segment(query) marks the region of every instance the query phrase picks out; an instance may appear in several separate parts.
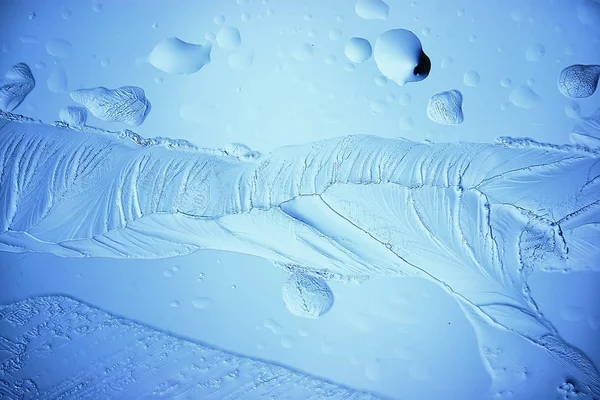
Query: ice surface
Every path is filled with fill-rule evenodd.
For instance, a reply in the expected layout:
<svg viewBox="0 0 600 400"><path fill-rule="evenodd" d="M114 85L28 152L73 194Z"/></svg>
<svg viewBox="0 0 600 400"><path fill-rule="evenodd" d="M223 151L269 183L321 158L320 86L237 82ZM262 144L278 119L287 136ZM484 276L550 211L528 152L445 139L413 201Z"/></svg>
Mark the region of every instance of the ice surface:
<svg viewBox="0 0 600 400"><path fill-rule="evenodd" d="M313 318L317 318L328 312L333 304L334 300L332 291L324 280L318 277L305 274L301 272L295 272L290 277L283 287L282 293L286 306L291 313L300 317Z"/></svg>
<svg viewBox="0 0 600 400"><path fill-rule="evenodd" d="M571 139L573 143L577 143L596 148L600 148L600 107L593 114L587 117L580 119L574 128L571 134Z"/></svg>
<svg viewBox="0 0 600 400"><path fill-rule="evenodd" d="M76 127L80 127L86 124L87 116L87 112L86 108L69 106L62 109L59 114L60 120L72 126Z"/></svg>
<svg viewBox="0 0 600 400"><path fill-rule="evenodd" d="M451 90L435 94L429 99L427 107L427 114L430 119L438 124L449 125L461 124L464 120L462 108L463 97L461 92L457 90Z"/></svg>
<svg viewBox="0 0 600 400"><path fill-rule="evenodd" d="M20 63L15 65L6 73L4 78L0 82L0 110L11 111L15 109L24 99L35 86L35 81L32 73L28 65L23 63Z"/></svg>
<svg viewBox="0 0 600 400"><path fill-rule="evenodd" d="M583 98L590 97L596 90L600 76L600 65L572 65L562 70L558 80L558 86L561 93L566 96L572 98Z"/></svg>
<svg viewBox="0 0 600 400"><path fill-rule="evenodd" d="M389 7L384 1L380 0L357 0L355 7L355 11L358 16L364 19L371 20L386 20L389 15Z"/></svg>
<svg viewBox="0 0 600 400"><path fill-rule="evenodd" d="M151 109L151 105L145 95L143 89L133 86L124 86L113 90L102 87L76 90L70 93L71 98L84 106L96 117L104 121L123 122L135 126L142 124Z"/></svg>
<svg viewBox="0 0 600 400"><path fill-rule="evenodd" d="M584 389L599 394L600 386L597 370L585 355L565 342L539 311L526 283L533 270L582 270L590 267L568 261L590 255L580 241L598 214L600 176L598 152L584 147L546 145L530 140L504 138L496 144L432 144L365 136L348 136L300 146L284 147L253 162L243 162L224 153L177 148L173 142L142 146L131 140L134 136L50 126L3 114L0 131L0 156L4 173L1 180L0 250L16 252L50 252L63 257L101 257L156 258L186 254L202 248L221 249L263 257L291 271L331 279L410 275L424 277L446 289L468 312L540 346L572 371ZM576 239L572 248L567 238Z"/></svg>
<svg viewBox="0 0 600 400"><path fill-rule="evenodd" d="M76 300L60 296L32 298L8 305L0 305L0 396L11 400L42 399L75 399L96 398L126 399L137 398L256 399L283 397L310 399L376 399L373 395L349 389L276 365L233 354L179 338L126 319L120 318Z"/></svg>
<svg viewBox="0 0 600 400"><path fill-rule="evenodd" d="M374 58L377 66L381 73L401 86L403 86L407 83L421 81L427 77L430 71L431 64L429 59L422 49L421 43L417 36L409 30L401 29L391 29L379 35L375 43L374 50Z"/></svg>
<svg viewBox="0 0 600 400"><path fill-rule="evenodd" d="M212 46L209 42L202 44L194 44L185 42L176 37L170 37L159 42L148 56L148 62L156 68L164 72L171 74L188 74L195 73L210 62L210 58Z"/></svg>

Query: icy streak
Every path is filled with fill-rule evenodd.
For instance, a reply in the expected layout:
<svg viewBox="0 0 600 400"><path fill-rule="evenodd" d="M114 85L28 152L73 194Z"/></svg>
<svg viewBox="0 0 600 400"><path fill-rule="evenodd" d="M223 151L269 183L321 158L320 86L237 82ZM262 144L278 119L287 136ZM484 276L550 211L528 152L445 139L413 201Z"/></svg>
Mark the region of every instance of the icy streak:
<svg viewBox="0 0 600 400"><path fill-rule="evenodd" d="M598 372L585 355L562 340L554 327L540 314L527 286L527 276L535 269L570 269L597 268L598 251L585 243L586 232L597 229L600 219L600 154L585 147L544 145L530 140L505 139L495 144L429 144L367 136L347 136L300 146L284 147L250 162L215 152L179 149L168 145L140 146L124 135L70 129L17 120L6 113L0 123L0 251L43 251L67 257L95 256L149 258L183 255L206 247L256 255L285 266L306 270L326 278L356 276L417 275L436 282L457 298L469 316L472 312L495 326L501 326L546 349L579 377L583 387L597 394L600 390Z"/></svg>

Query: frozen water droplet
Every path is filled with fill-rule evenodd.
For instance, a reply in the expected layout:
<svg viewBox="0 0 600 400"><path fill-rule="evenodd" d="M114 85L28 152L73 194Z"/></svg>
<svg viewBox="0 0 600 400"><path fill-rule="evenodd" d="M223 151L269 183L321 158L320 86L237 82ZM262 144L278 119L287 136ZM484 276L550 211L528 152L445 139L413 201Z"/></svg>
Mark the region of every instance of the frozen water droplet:
<svg viewBox="0 0 600 400"><path fill-rule="evenodd" d="M337 28L331 28L329 32L329 36L330 40L336 41L341 39L343 35L343 31Z"/></svg>
<svg viewBox="0 0 600 400"><path fill-rule="evenodd" d="M526 81L526 82L528 86L533 86L535 84L535 80L532 78L531 78Z"/></svg>
<svg viewBox="0 0 600 400"><path fill-rule="evenodd" d="M333 353L333 345L330 343L326 343L321 346L321 353L328 355Z"/></svg>
<svg viewBox="0 0 600 400"><path fill-rule="evenodd" d="M358 0L355 5L355 11L358 16L364 19L371 20L386 20L389 15L389 7L384 1L380 0Z"/></svg>
<svg viewBox="0 0 600 400"><path fill-rule="evenodd" d="M274 320L269 318L270 319L265 320L264 325L264 327L270 330L273 334L277 335L281 332L282 328L282 327L279 323Z"/></svg>
<svg viewBox="0 0 600 400"><path fill-rule="evenodd" d="M445 125L452 125L462 123L464 119L462 109L462 102L463 100L461 92L457 90L451 90L438 93L432 96L429 100L427 108L427 116L434 122Z"/></svg>
<svg viewBox="0 0 600 400"><path fill-rule="evenodd" d="M23 63L20 63L13 66L5 75L4 79L0 80L0 109L6 111L12 111L22 102L35 86L35 81L32 73L28 65Z"/></svg>
<svg viewBox="0 0 600 400"><path fill-rule="evenodd" d="M151 105L141 88L133 86L125 86L113 90L102 87L98 87L90 89L82 89L74 91L70 93L71 98L78 103L84 106L96 117L102 120L108 121L121 122L136 126L142 124L150 111Z"/></svg>
<svg viewBox="0 0 600 400"><path fill-rule="evenodd" d="M312 21L313 19L313 15L309 13L304 15L304 20L308 21Z"/></svg>
<svg viewBox="0 0 600 400"><path fill-rule="evenodd" d="M464 8L461 8L457 10L457 15L458 17L462 17L464 16L466 12Z"/></svg>
<svg viewBox="0 0 600 400"><path fill-rule="evenodd" d="M579 119L581 114L580 106L575 102L571 101L569 101L565 106L565 113L567 117L575 119Z"/></svg>
<svg viewBox="0 0 600 400"><path fill-rule="evenodd" d="M228 60L228 64L232 69L241 70L245 70L251 67L253 63L254 59L254 51L250 50L243 51L238 51L233 53L229 55Z"/></svg>
<svg viewBox="0 0 600 400"><path fill-rule="evenodd" d="M507 103L502 103L500 106L500 110L503 111L507 111L509 107L509 104Z"/></svg>
<svg viewBox="0 0 600 400"><path fill-rule="evenodd" d="M210 56L212 45L209 43L198 45L185 42L176 37L172 37L160 41L154 48L148 57L148 62L156 68L164 72L171 74L189 74L197 72L204 66L210 62Z"/></svg>
<svg viewBox="0 0 600 400"><path fill-rule="evenodd" d="M477 86L480 80L480 78L479 74L475 71L469 71L464 74L463 78L463 82L466 86L475 87Z"/></svg>
<svg viewBox="0 0 600 400"><path fill-rule="evenodd" d="M536 62L540 60L545 54L546 51L544 46L541 44L538 43L531 45L526 51L525 55L527 60L531 62Z"/></svg>
<svg viewBox="0 0 600 400"><path fill-rule="evenodd" d="M412 129L414 125L414 123L411 117L409 116L401 116L399 119L399 129L407 131Z"/></svg>
<svg viewBox="0 0 600 400"><path fill-rule="evenodd" d="M69 20L71 18L72 14L69 10L64 9L61 14L62 18L66 20Z"/></svg>
<svg viewBox="0 0 600 400"><path fill-rule="evenodd" d="M317 318L328 312L332 306L334 299L332 291L323 279L299 272L294 272L283 286L283 298L287 308L291 313L297 316L309 318Z"/></svg>
<svg viewBox="0 0 600 400"><path fill-rule="evenodd" d="M472 43L475 43L477 41L477 37L476 35L472 35L469 37L469 41Z"/></svg>
<svg viewBox="0 0 600 400"><path fill-rule="evenodd" d="M238 29L232 26L223 26L217 34L216 39L217 44L222 48L227 50L231 50L235 49L240 46L241 42L241 37L240 33Z"/></svg>
<svg viewBox="0 0 600 400"><path fill-rule="evenodd" d="M422 35L426 37L431 35L431 31L430 28L426 27L425 26L422 30Z"/></svg>
<svg viewBox="0 0 600 400"><path fill-rule="evenodd" d="M56 39L51 39L47 41L45 47L48 54L52 56L64 58L69 57L72 53L73 48L71 43L62 39L58 39L54 38Z"/></svg>
<svg viewBox="0 0 600 400"><path fill-rule="evenodd" d="M600 30L600 2L597 0L579 0L577 6L576 10L579 21L584 25L589 27L593 29Z"/></svg>
<svg viewBox="0 0 600 400"><path fill-rule="evenodd" d="M80 107L69 106L60 110L59 114L59 118L64 122L71 126L78 127L84 126L86 122L87 118L87 109Z"/></svg>
<svg viewBox="0 0 600 400"><path fill-rule="evenodd" d="M155 22L150 26L154 29L157 29L159 25L157 24L159 23Z"/></svg>
<svg viewBox="0 0 600 400"><path fill-rule="evenodd" d="M372 49L371 45L367 39L357 37L353 37L346 43L345 50L345 54L347 58L351 61L355 63L361 63L367 60L371 57L372 53Z"/></svg>
<svg viewBox="0 0 600 400"><path fill-rule="evenodd" d="M355 65L351 63L348 63L344 65L344 70L348 72L351 72L355 70Z"/></svg>
<svg viewBox="0 0 600 400"><path fill-rule="evenodd" d="M180 307L180 302L176 300L173 301L169 303L170 307L171 307L175 308Z"/></svg>
<svg viewBox="0 0 600 400"><path fill-rule="evenodd" d="M31 35L21 35L19 38L21 42L21 43L28 44L36 44L40 43L40 39L38 37Z"/></svg>
<svg viewBox="0 0 600 400"><path fill-rule="evenodd" d="M308 43L302 43L294 49L292 54L293 56L297 61L304 62L309 60L312 59L314 53L312 45Z"/></svg>
<svg viewBox="0 0 600 400"><path fill-rule="evenodd" d="M178 265L174 265L171 269L175 272L179 272L180 270L180 266Z"/></svg>
<svg viewBox="0 0 600 400"><path fill-rule="evenodd" d="M246 22L250 20L251 19L251 15L248 13L243 13L241 16L241 20L244 22Z"/></svg>
<svg viewBox="0 0 600 400"><path fill-rule="evenodd" d="M198 297L192 300L192 304L195 308L200 309L206 309L212 306L214 301L210 298L206 297Z"/></svg>
<svg viewBox="0 0 600 400"><path fill-rule="evenodd" d="M42 69L46 68L46 64L43 62L39 62L35 64L35 68L40 69Z"/></svg>
<svg viewBox="0 0 600 400"><path fill-rule="evenodd" d="M281 338L281 344L283 348L290 348L292 347L294 342L294 338L292 336L286 335Z"/></svg>
<svg viewBox="0 0 600 400"><path fill-rule="evenodd" d="M237 289L237 286L236 285L232 285L231 288L233 290Z"/></svg>
<svg viewBox="0 0 600 400"><path fill-rule="evenodd" d="M399 103L403 106L408 106L411 104L412 98L410 94L406 93L403 94L399 96Z"/></svg>
<svg viewBox="0 0 600 400"><path fill-rule="evenodd" d="M204 273L200 273L198 276L198 281L200 281L200 282L204 280L205 276L205 274Z"/></svg>
<svg viewBox="0 0 600 400"><path fill-rule="evenodd" d="M209 32L205 34L205 39L210 42L212 43L216 42L216 34L212 33L213 32Z"/></svg>
<svg viewBox="0 0 600 400"><path fill-rule="evenodd" d="M422 50L421 43L414 33L403 29L393 29L385 32L377 38L374 50L374 58L377 66L381 73L401 86L409 82L415 82L423 80L428 76L431 66L429 58Z"/></svg>
<svg viewBox="0 0 600 400"><path fill-rule="evenodd" d="M383 76L379 76L375 78L375 83L376 85L381 87L386 85L387 83L387 78Z"/></svg>
<svg viewBox="0 0 600 400"><path fill-rule="evenodd" d="M162 77L156 77L154 80L156 84L162 84L164 80Z"/></svg>
<svg viewBox="0 0 600 400"><path fill-rule="evenodd" d="M500 85L505 88L509 87L512 83L512 81L508 78L504 78L500 81Z"/></svg>
<svg viewBox="0 0 600 400"><path fill-rule="evenodd" d="M28 16L28 19L31 20L35 19L36 18L36 14L35 12L31 12Z"/></svg>
<svg viewBox="0 0 600 400"><path fill-rule="evenodd" d="M298 335L302 337L307 337L309 334L308 330L304 328L302 328L298 330Z"/></svg>
<svg viewBox="0 0 600 400"><path fill-rule="evenodd" d="M95 1L92 5L92 10L95 12L102 12L103 8L103 5L101 3L97 3Z"/></svg>
<svg viewBox="0 0 600 400"><path fill-rule="evenodd" d="M333 64L337 61L337 59L334 55L330 54L331 55L327 55L324 59L325 63L332 65Z"/></svg>
<svg viewBox="0 0 600 400"><path fill-rule="evenodd" d="M558 86L561 93L567 97L576 98L583 98L590 97L596 90L600 76L600 65L578 65L580 64L567 67L561 71L558 81Z"/></svg>
<svg viewBox="0 0 600 400"><path fill-rule="evenodd" d="M172 270L165 270L163 273L164 276L170 278L174 276L174 274Z"/></svg>
<svg viewBox="0 0 600 400"><path fill-rule="evenodd" d="M370 106L370 107L373 113L375 113L375 114L384 112L387 107L387 105L384 101L380 100L374 100L369 102Z"/></svg>
<svg viewBox="0 0 600 400"><path fill-rule="evenodd" d="M511 103L517 107L526 109L530 109L535 107L541 102L541 98L534 91L528 87L524 85L519 85L512 90L509 95L509 99Z"/></svg>
<svg viewBox="0 0 600 400"><path fill-rule="evenodd" d="M453 59L450 57L444 57L441 62L441 68L444 69L449 68L453 63Z"/></svg>
<svg viewBox="0 0 600 400"><path fill-rule="evenodd" d="M224 24L225 20L225 17L222 15L218 15L213 18L215 24L220 25Z"/></svg>
<svg viewBox="0 0 600 400"><path fill-rule="evenodd" d="M107 68L106 67L110 66L110 60L105 58L106 59L102 59L100 63L102 67L103 67Z"/></svg>
<svg viewBox="0 0 600 400"><path fill-rule="evenodd" d="M272 9L267 9L266 14L266 15L270 17L271 16L274 14L274 10ZM260 19L260 15L259 13L259 17Z"/></svg>

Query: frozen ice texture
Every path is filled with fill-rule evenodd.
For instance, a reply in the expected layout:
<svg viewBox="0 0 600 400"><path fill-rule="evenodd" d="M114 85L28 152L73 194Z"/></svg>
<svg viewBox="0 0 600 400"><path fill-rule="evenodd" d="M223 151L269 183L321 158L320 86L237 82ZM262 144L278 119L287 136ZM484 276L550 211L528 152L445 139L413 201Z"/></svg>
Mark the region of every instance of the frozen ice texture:
<svg viewBox="0 0 600 400"><path fill-rule="evenodd" d="M375 43L374 50L374 59L378 68L383 75L397 83L398 85L403 86L407 83L420 81L426 78L430 72L431 64L429 59L422 49L421 43L417 36L409 30L401 29L391 29L379 35Z"/></svg>
<svg viewBox="0 0 600 400"><path fill-rule="evenodd" d="M72 126L76 127L80 127L86 124L87 116L87 112L86 108L69 106L60 110L59 114L60 120Z"/></svg>
<svg viewBox="0 0 600 400"><path fill-rule="evenodd" d="M358 16L364 19L371 20L386 20L389 15L389 7L384 1L380 0L357 0L355 7L355 11Z"/></svg>
<svg viewBox="0 0 600 400"><path fill-rule="evenodd" d="M11 111L15 109L24 99L35 86L35 81L32 73L28 65L24 63L20 63L13 66L5 75L4 79L0 80L0 110Z"/></svg>
<svg viewBox="0 0 600 400"><path fill-rule="evenodd" d="M462 123L464 119L462 108L463 97L461 92L457 90L451 90L449 91L445 91L435 94L429 99L427 107L427 114L430 119L438 124L451 125Z"/></svg>
<svg viewBox="0 0 600 400"><path fill-rule="evenodd" d="M293 370L184 340L135 322L117 317L79 301L61 296L34 297L16 303L0 306L0 396L9 399L111 399L156 398L233 399L293 398L312 399L377 399L372 395L333 384ZM57 364L59 358L68 362Z"/></svg>
<svg viewBox="0 0 600 400"><path fill-rule="evenodd" d="M102 87L76 90L70 93L72 99L86 107L93 115L101 120L126 123L135 126L140 125L145 119L151 109L151 105L144 92L141 88L133 86L124 86L113 90Z"/></svg>
<svg viewBox="0 0 600 400"><path fill-rule="evenodd" d="M571 136L571 142L580 144L594 148L600 148L600 107L591 115L580 119L572 131Z"/></svg>
<svg viewBox="0 0 600 400"><path fill-rule="evenodd" d="M580 389L600 396L600 378L596 368L584 353L567 343L539 310L526 281L533 271L576 271L600 268L598 247L589 245L590 232L597 232L600 201L600 152L589 147L545 144L528 139L501 138L496 144L456 143L423 143L361 135L341 137L303 145L283 147L248 163L220 152L178 146L178 142L142 139L135 135L45 125L4 113L0 121L0 161L4 172L0 178L0 250L14 252L47 252L64 257L109 257L152 258L178 256L206 248L244 253L268 259L293 273L299 271L326 279L371 278L385 276L418 276L434 282L452 294L474 325L482 322L505 329L548 352L576 378Z"/></svg>
<svg viewBox="0 0 600 400"><path fill-rule="evenodd" d="M148 62L156 68L164 72L171 74L188 74L195 73L210 62L210 58L212 46L209 42L202 44L194 44L185 42L176 37L170 37L159 42L148 56Z"/></svg>
<svg viewBox="0 0 600 400"><path fill-rule="evenodd" d="M332 306L334 299L333 294L327 283L323 279L300 272L293 272L283 287L282 294L287 308L291 313L297 316L315 319L327 313Z"/></svg>
<svg viewBox="0 0 600 400"><path fill-rule="evenodd" d="M600 76L600 65L582 65L578 64L567 67L561 71L558 81L558 86L561 93L566 96L572 98L583 98L590 97L596 90Z"/></svg>

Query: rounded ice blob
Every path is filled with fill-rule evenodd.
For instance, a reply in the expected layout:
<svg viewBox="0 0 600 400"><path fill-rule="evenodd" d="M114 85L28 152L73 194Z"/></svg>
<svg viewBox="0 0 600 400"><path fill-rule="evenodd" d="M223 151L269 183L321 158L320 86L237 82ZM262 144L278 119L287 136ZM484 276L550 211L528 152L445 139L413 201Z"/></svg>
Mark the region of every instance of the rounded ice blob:
<svg viewBox="0 0 600 400"><path fill-rule="evenodd" d="M545 54L546 51L544 46L538 43L536 43L528 48L526 51L525 55L527 60L531 62L536 62L540 60Z"/></svg>
<svg viewBox="0 0 600 400"><path fill-rule="evenodd" d="M367 39L356 37L352 37L346 44L344 53L348 59L354 63L361 63L367 60L371 57L372 53L372 48L370 43Z"/></svg>
<svg viewBox="0 0 600 400"><path fill-rule="evenodd" d="M466 86L475 87L477 86L480 80L480 75L475 71L469 71L464 74L463 78L463 82Z"/></svg>
<svg viewBox="0 0 600 400"><path fill-rule="evenodd" d="M64 58L69 57L72 53L73 48L71 43L65 40L61 39L51 39L46 42L45 48L48 54L52 56Z"/></svg>
<svg viewBox="0 0 600 400"><path fill-rule="evenodd" d="M410 31L403 29L393 29L385 32L377 38L374 49L374 58L377 66L381 73L401 86L409 82L416 82L425 79L429 74L431 67L431 62L428 56L423 52L421 43L417 36Z"/></svg>
<svg viewBox="0 0 600 400"><path fill-rule="evenodd" d="M170 37L159 42L154 48L148 57L148 62L156 68L164 72L171 74L189 74L197 72L204 66L210 62L210 55L212 47L210 43L199 45L185 42L176 37Z"/></svg>
<svg viewBox="0 0 600 400"><path fill-rule="evenodd" d="M355 5L355 11L358 16L364 19L371 20L386 20L389 15L389 7L384 1L380 0L358 0Z"/></svg>
<svg viewBox="0 0 600 400"><path fill-rule="evenodd" d="M445 125L454 125L463 122L464 118L462 108L462 104L463 98L461 92L457 90L450 90L441 92L434 95L430 98L427 107L427 116L434 122Z"/></svg>
<svg viewBox="0 0 600 400"><path fill-rule="evenodd" d="M530 109L536 107L541 101L541 97L531 89L528 86L522 85L516 87L510 92L509 97L510 102L517 107L521 108Z"/></svg>
<svg viewBox="0 0 600 400"><path fill-rule="evenodd" d="M133 86L124 86L113 90L102 87L98 87L90 89L82 89L71 92L70 96L73 100L87 108L94 116L102 120L116 122L122 122L135 126L139 125L144 121L151 109L151 105L145 95L143 89Z"/></svg>
<svg viewBox="0 0 600 400"><path fill-rule="evenodd" d="M334 299L332 291L323 279L299 272L294 272L289 278L283 287L282 295L287 308L294 315L307 318L317 318L328 312L332 306Z"/></svg>
<svg viewBox="0 0 600 400"><path fill-rule="evenodd" d="M47 86L50 91L54 93L68 93L68 81L66 73L60 65L56 65L53 69L48 77L47 82Z"/></svg>
<svg viewBox="0 0 600 400"><path fill-rule="evenodd" d="M220 47L224 49L231 50L235 49L240 46L241 42L241 36L239 31L237 28L230 26L223 26L219 31L216 36L217 43Z"/></svg>
<svg viewBox="0 0 600 400"><path fill-rule="evenodd" d="M78 127L85 125L87 118L87 111L85 108L81 107L68 106L60 110L59 114L59 118L64 122L71 126Z"/></svg>
<svg viewBox="0 0 600 400"><path fill-rule="evenodd" d="M558 81L558 87L561 93L566 96L572 98L585 98L591 96L596 90L600 76L600 65L582 65L578 64L567 67L561 71Z"/></svg>

